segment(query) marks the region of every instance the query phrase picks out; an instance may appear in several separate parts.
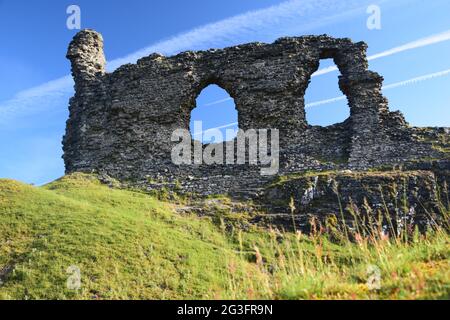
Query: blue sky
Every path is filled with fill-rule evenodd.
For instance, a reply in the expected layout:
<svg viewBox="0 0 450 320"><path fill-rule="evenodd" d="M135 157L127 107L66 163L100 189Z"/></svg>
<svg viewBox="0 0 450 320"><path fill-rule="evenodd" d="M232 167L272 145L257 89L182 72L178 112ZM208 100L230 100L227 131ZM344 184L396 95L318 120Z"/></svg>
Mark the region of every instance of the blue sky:
<svg viewBox="0 0 450 320"><path fill-rule="evenodd" d="M414 44L370 61L370 68L384 76L386 85L394 84L427 75L450 70L450 21L448 17L450 2L446 0L346 0L302 0L282 1L270 0L248 1L237 0L219 1L202 0L182 1L157 1L137 0L119 1L97 0L82 1L42 0L38 1L0 0L0 141L0 177L11 178L37 184L48 182L64 174L61 143L67 117L68 100L73 93L69 64L65 57L67 46L76 31L66 29L66 8L71 4L80 5L82 28L92 28L102 33L105 40L105 51L110 70L125 62L129 62L155 51L168 55L187 50L198 50L256 41L271 42L281 36L299 36L307 34L327 34L337 37L348 37L356 41L366 41L369 46L369 56L408 44ZM405 85L385 90L392 110L401 110L411 124L421 126L450 126L450 74L445 72L432 77L426 77L420 81L405 82ZM232 100L215 103L228 97L225 91L212 87L203 91L197 102L198 107L193 113L193 118L203 121L204 129L237 122ZM314 125L327 125L345 120L348 110L345 99L334 103L320 104L307 109L308 120ZM308 104L341 96L337 83L338 72L330 72L313 78L306 97ZM381 30L370 30L365 26L369 15L366 10L370 4L378 4L381 10ZM330 61L322 61L321 68L332 66Z"/></svg>

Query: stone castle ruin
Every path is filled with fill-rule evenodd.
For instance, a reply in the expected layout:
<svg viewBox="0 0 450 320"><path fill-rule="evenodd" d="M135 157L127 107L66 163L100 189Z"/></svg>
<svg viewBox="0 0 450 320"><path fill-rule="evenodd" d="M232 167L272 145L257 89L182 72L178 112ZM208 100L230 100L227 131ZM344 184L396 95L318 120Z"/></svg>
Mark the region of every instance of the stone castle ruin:
<svg viewBox="0 0 450 320"><path fill-rule="evenodd" d="M382 95L383 76L368 70L365 42L354 43L349 39L336 39L326 36L313 36L282 38L271 44L253 43L222 49L181 53L171 57L166 57L156 53L141 59L135 64L125 64L110 74L106 72L102 36L93 30L83 30L76 35L70 45L67 56L71 62L76 94L70 101L70 115L63 143L66 171L70 173L75 171L103 173L123 181L134 181L145 184L148 188L177 185L181 190L204 194L239 193L258 188L274 178L260 176L258 165L174 165L171 160L171 132L180 128L189 130L190 114L196 106L196 99L202 90L210 84L215 84L226 90L235 101L240 129L278 129L280 133L280 175L304 172L308 170L349 170L356 171L404 163L411 160L425 158L442 158L442 153L432 147L432 143L418 135L418 129L409 126L400 112L390 112L387 99ZM304 96L312 75L318 70L320 60L332 58L340 71L339 86L348 99L350 117L344 122L326 127L312 126L306 121Z"/></svg>

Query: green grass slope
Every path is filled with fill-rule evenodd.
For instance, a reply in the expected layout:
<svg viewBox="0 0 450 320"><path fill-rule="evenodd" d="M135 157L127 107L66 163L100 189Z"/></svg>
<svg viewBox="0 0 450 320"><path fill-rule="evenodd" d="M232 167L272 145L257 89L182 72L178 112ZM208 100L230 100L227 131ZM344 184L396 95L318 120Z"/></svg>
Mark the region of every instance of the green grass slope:
<svg viewBox="0 0 450 320"><path fill-rule="evenodd" d="M374 241L363 239L357 243L332 244L325 235L284 234L274 230L263 230L256 227L246 231L235 229L231 231L214 223L215 219L176 214L173 205L163 202L143 193L109 188L90 176L75 173L43 187L35 187L10 180L0 180L0 299L233 299L237 298L252 299L349 299L391 298L398 299L441 299L450 297L449 238L447 233L439 230L404 243L395 239ZM380 269L380 288L373 289L366 284L373 276L373 265ZM76 290L67 285L78 267L80 271L81 286Z"/></svg>

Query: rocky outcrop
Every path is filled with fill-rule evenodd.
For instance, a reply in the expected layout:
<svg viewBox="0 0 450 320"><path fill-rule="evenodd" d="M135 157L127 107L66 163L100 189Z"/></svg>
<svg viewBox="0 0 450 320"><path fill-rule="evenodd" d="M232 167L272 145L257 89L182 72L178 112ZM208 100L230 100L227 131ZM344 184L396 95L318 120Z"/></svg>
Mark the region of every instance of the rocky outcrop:
<svg viewBox="0 0 450 320"><path fill-rule="evenodd" d="M263 218L268 222L284 226L291 230L295 219L296 228L309 229L311 218L317 218L323 225L331 216L337 221L345 220L348 225L355 225L356 219L362 225L379 221L381 225L386 227L406 225L418 225L425 229L430 222L437 223L446 217L441 213L447 205L445 195L449 192L439 185L436 175L431 171L388 171L384 172L353 173L347 172L312 173L295 176L285 176L269 186L265 191L263 201L268 209L269 214ZM450 167L447 162L447 171Z"/></svg>

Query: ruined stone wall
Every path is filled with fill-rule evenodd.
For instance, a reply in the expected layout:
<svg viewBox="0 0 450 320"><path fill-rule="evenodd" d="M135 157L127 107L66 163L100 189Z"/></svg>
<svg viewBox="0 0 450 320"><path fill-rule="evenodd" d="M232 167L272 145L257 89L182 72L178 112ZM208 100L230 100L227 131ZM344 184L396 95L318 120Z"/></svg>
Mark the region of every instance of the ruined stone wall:
<svg viewBox="0 0 450 320"><path fill-rule="evenodd" d="M235 101L240 129L253 129L276 128L280 130L281 167L280 173L295 172L310 169L322 170L340 168L363 169L434 154L430 143L418 142L400 113L389 113L387 101L381 93L383 78L377 73L367 70L366 43L354 43L349 39L336 39L326 36L312 36L280 39L272 44L253 43L222 49L183 53L170 57L154 54L141 59L135 64L125 64L112 73L106 73L102 36L95 31L85 30L76 35L70 45L67 57L71 61L76 93L70 102L70 116L64 141L64 157L67 173L76 171L101 172L123 180L146 181L150 184L179 183L186 189L203 193L218 193L255 187L269 179L260 177L258 168L250 165L232 166L221 165L211 166L176 166L171 161L171 151L173 144L170 140L173 131L180 128L189 129L191 111L196 107L196 98L205 87L213 83L226 90ZM328 127L313 127L306 122L304 95L313 73L318 70L320 59L333 59L340 71L339 84L349 103L350 117L343 123Z"/></svg>

